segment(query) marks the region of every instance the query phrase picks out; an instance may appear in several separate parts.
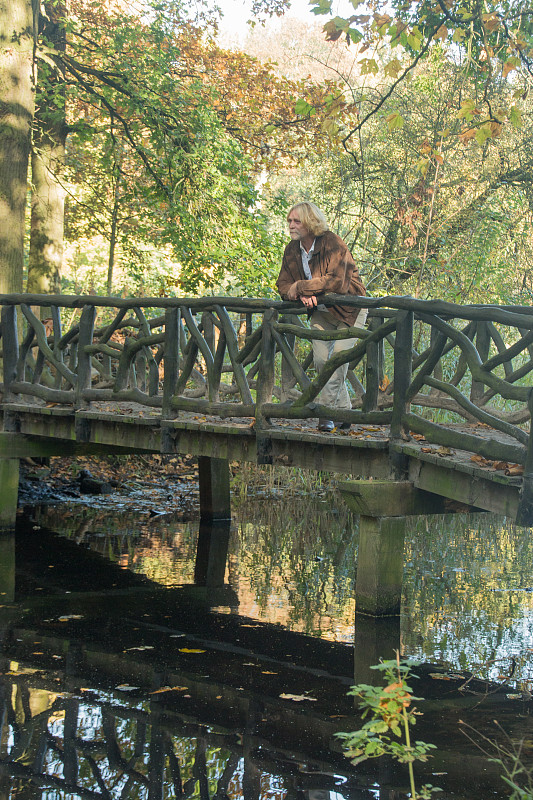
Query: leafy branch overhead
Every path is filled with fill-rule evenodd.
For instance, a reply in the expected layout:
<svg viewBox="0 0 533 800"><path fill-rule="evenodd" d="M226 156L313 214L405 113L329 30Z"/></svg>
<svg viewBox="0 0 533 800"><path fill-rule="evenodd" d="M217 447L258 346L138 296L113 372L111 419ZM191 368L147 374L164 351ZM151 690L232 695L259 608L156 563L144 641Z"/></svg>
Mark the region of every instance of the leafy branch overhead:
<svg viewBox="0 0 533 800"><path fill-rule="evenodd" d="M457 118L463 122L459 136L464 144L473 140L482 146L487 139L499 136L503 126L509 123L516 128L521 126L520 103L528 93L533 71L533 9L515 2L500 3L471 0L396 0L392 3L376 2L364 4L363 0L352 0L355 14L345 18L336 16L324 23L324 31L329 42L344 37L349 44L356 46L359 74L389 80L387 90L380 93L370 107L345 134L345 143L383 108L402 82L411 80L416 66L436 47L444 52L451 68L459 67L472 86L472 96L458 96L455 102ZM332 0L312 0L313 12L318 15L332 14ZM401 114L391 112L386 119L390 132L402 127ZM508 90L507 102L495 104L494 95L504 85Z"/></svg>
<svg viewBox="0 0 533 800"><path fill-rule="evenodd" d="M41 30L38 89L43 117L64 116L69 134L70 164L79 180L84 180L90 158L93 178L87 185L86 197L95 196L72 222L73 229L112 230L108 287L111 291L114 244L122 231L122 248L131 248L132 232L161 247L170 247L183 268L178 289L187 291L217 283L230 270L242 276L245 263L265 279L263 265L277 258L270 255L280 246L277 237L270 234L258 204L257 179L263 170L276 171L298 165L310 152L324 151L330 136L336 135L335 117L349 108L339 84L332 79L319 84L309 79L291 80L277 75L271 67L246 54L221 48L208 33L214 30L210 19L191 20L186 6L161 1L142 11L75 0L68 7L54 5L53 15L67 45L59 50L45 25ZM301 96L314 114L299 114L294 107ZM102 193L110 198L102 210ZM171 280L160 291L173 290Z"/></svg>

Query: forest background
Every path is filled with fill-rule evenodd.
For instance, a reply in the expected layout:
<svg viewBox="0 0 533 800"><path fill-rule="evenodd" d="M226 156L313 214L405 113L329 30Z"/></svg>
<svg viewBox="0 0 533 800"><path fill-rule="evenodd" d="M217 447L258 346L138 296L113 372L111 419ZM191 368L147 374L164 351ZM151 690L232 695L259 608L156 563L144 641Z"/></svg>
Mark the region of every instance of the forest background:
<svg viewBox="0 0 533 800"><path fill-rule="evenodd" d="M287 0L255 0L249 34L235 42L219 33L220 11L208 4L147 0L127 4L117 0L0 0L0 291L91 293L127 296L225 294L275 296L275 282L286 237L285 215L292 202L308 197L324 209L332 227L349 244L371 295L404 294L461 302L530 303L533 287L533 213L532 78L533 10L524 4L474 0L350 0L349 11L337 16L330 0L311 0L309 22L286 16Z"/></svg>

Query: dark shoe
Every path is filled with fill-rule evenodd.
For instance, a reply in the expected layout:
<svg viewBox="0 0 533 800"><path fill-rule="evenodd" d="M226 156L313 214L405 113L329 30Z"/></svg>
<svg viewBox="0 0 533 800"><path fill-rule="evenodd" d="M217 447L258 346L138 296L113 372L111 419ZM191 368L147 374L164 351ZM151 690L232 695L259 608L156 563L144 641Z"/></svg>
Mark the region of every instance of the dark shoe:
<svg viewBox="0 0 533 800"><path fill-rule="evenodd" d="M337 429L345 431L347 431L351 429L351 423L347 422L342 422L337 425Z"/></svg>
<svg viewBox="0 0 533 800"><path fill-rule="evenodd" d="M334 421L327 419L319 419L318 424L318 430L325 432L332 432L335 427Z"/></svg>

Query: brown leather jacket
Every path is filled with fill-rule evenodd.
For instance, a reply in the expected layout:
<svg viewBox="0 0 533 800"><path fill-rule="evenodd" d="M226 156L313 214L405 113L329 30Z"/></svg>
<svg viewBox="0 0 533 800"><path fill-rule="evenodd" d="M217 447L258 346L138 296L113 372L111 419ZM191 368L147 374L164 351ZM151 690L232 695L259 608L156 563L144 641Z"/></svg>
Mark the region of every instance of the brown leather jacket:
<svg viewBox="0 0 533 800"><path fill-rule="evenodd" d="M353 257L342 239L331 231L327 231L316 237L314 252L309 264L312 276L310 280L306 279L303 270L299 240L292 240L285 249L280 273L277 282L277 288L282 298L286 299L289 288L296 282L298 292L305 296L318 295L326 293L346 294L364 296L366 292ZM348 325L353 325L360 311L344 306L335 306L329 309L336 318Z"/></svg>

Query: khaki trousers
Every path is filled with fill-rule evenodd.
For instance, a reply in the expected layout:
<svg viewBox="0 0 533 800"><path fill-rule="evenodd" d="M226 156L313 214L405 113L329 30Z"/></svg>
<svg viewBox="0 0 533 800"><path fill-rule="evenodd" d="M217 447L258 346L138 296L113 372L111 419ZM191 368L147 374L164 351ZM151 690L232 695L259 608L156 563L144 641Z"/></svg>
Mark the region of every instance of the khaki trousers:
<svg viewBox="0 0 533 800"><path fill-rule="evenodd" d="M345 382L348 366L348 362L334 372L319 394L317 399L319 403L341 409L351 409L351 403ZM318 373L329 358L342 351L354 347L356 339L351 338L332 341L313 341L313 357L315 369ZM310 321L311 328L328 331L350 327L335 317L328 311L315 310L311 316ZM361 309L353 327L363 327L366 321L367 309Z"/></svg>

